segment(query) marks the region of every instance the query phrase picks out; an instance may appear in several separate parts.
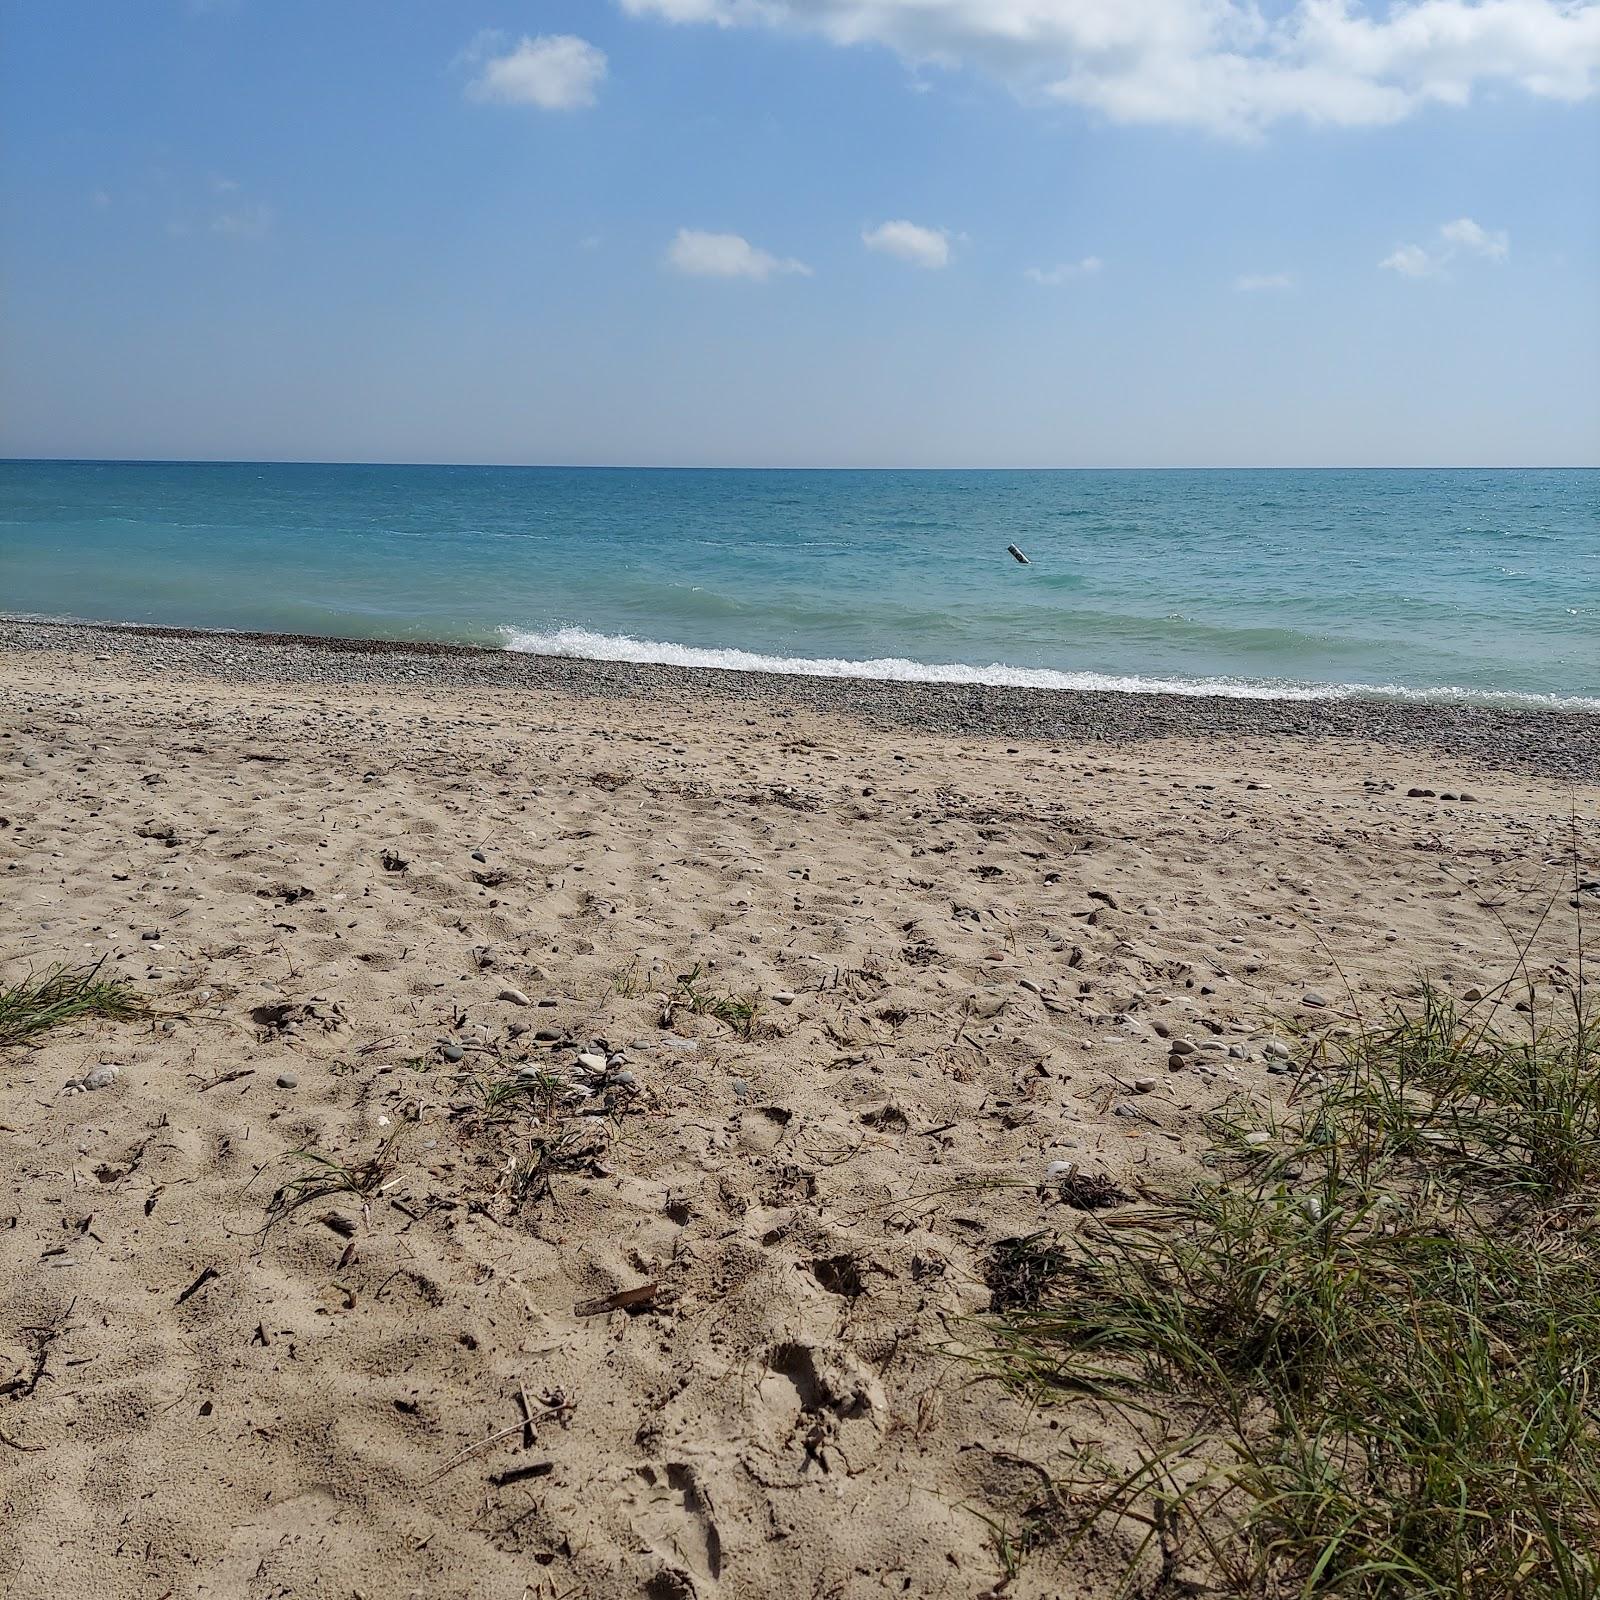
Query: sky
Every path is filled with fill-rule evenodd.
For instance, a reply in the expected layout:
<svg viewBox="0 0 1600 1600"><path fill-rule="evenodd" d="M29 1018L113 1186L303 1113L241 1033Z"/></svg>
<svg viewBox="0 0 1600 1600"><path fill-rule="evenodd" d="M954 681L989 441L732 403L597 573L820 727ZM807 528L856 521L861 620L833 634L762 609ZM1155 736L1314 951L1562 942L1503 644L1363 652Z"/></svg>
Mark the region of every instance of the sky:
<svg viewBox="0 0 1600 1600"><path fill-rule="evenodd" d="M533 0L0 0L0 456L816 466L1584 465L1600 458L1600 0Z"/></svg>

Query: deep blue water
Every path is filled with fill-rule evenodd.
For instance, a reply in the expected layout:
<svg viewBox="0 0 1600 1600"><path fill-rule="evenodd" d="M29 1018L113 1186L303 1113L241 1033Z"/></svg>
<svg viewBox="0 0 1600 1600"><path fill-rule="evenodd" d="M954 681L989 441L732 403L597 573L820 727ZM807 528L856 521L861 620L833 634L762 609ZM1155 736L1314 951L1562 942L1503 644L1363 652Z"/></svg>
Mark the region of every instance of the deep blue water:
<svg viewBox="0 0 1600 1600"><path fill-rule="evenodd" d="M0 612L27 615L486 644L577 655L852 674L1114 687L1178 686L1275 695L1318 690L1549 696L1600 703L1600 470L814 472L233 464L0 462ZM1024 568L1005 553L1014 542L1032 558Z"/></svg>

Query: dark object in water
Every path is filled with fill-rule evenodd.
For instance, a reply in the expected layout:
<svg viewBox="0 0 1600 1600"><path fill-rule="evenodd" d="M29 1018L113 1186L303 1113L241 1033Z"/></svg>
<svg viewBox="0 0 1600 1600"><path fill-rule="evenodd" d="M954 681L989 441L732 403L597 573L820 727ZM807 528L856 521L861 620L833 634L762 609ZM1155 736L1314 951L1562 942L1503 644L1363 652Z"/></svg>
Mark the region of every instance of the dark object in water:
<svg viewBox="0 0 1600 1600"><path fill-rule="evenodd" d="M1014 544L1010 544L1007 548L1009 553L1018 563L1026 565L1031 564L1028 557Z"/></svg>

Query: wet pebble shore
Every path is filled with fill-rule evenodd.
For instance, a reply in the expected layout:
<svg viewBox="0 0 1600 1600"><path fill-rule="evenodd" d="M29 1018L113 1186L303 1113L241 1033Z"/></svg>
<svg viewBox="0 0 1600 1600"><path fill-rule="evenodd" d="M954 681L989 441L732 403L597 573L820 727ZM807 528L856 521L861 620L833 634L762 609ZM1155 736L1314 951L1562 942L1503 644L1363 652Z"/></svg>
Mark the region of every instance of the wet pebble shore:
<svg viewBox="0 0 1600 1600"><path fill-rule="evenodd" d="M28 621L0 621L0 650L91 652L149 672L195 673L240 683L429 687L457 690L526 688L616 698L697 699L712 707L839 713L873 724L945 734L1044 741L1125 744L1157 739L1253 736L1359 740L1499 768L1588 781L1600 778L1600 714L1364 699L1285 700L917 683L795 676L545 657L451 645Z"/></svg>

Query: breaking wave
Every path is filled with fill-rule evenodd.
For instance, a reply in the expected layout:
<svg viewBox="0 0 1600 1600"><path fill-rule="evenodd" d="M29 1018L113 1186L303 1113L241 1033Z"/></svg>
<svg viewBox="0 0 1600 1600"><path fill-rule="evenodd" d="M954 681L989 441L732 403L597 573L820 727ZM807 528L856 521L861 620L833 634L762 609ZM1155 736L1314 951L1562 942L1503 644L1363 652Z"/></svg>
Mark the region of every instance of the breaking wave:
<svg viewBox="0 0 1600 1600"><path fill-rule="evenodd" d="M1127 675L1022 667L1005 664L924 663L897 657L857 659L776 656L733 648L692 646L570 627L544 632L502 628L506 649L520 653L588 660L668 665L689 668L878 681L1283 700L1339 700L1355 698L1600 712L1600 698L1479 690L1450 686L1411 688L1398 685L1334 684L1234 677L1192 678Z"/></svg>

